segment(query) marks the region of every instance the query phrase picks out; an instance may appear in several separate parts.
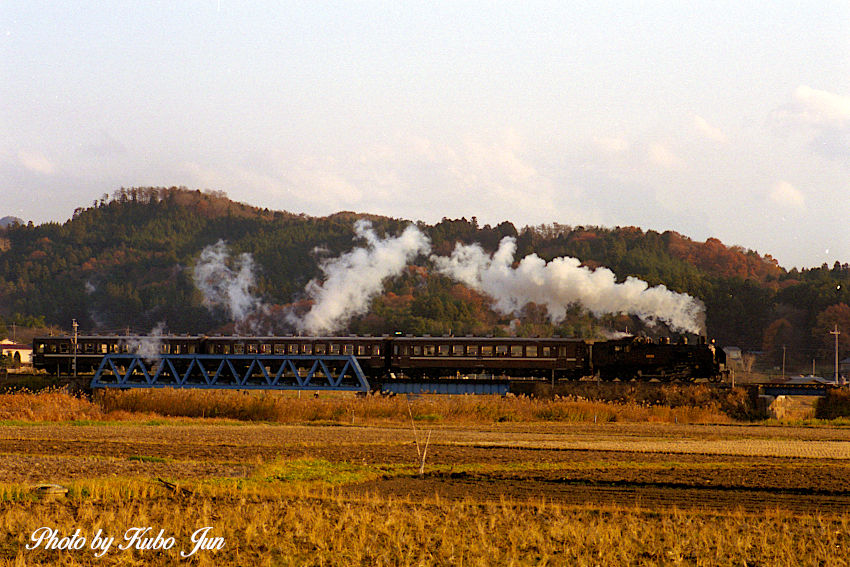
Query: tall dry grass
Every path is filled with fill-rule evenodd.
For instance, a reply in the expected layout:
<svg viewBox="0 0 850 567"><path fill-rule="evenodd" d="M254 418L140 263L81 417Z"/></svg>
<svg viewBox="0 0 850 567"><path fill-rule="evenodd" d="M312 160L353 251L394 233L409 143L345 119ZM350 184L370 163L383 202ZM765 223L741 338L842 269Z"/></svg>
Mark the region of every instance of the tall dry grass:
<svg viewBox="0 0 850 567"><path fill-rule="evenodd" d="M309 394L299 398L294 393L216 390L184 390L166 388L97 392L93 398L69 393L65 390L21 391L0 394L0 420L35 421L130 420L154 417L212 418L283 423L408 423L411 411L416 421L440 423L551 422L632 422L723 423L731 421L718 404L670 407L629 402L607 402L568 398L541 399L525 397L467 396L422 396L418 398L373 396L359 397L348 394L322 394L318 399Z"/></svg>
<svg viewBox="0 0 850 567"><path fill-rule="evenodd" d="M654 510L614 507L599 509L559 506L544 502L402 501L376 496L349 500L343 490L244 492L221 487L210 494L179 499L155 489L128 490L106 487L95 493L76 493L65 503L11 501L0 509L0 565L172 565L180 562L179 550L190 548L189 535L199 528L211 525L210 535L225 538L225 547L219 551L200 551L190 562L197 565L636 565L844 565L850 540L850 515L800 516L780 512L709 514L697 511ZM30 533L44 525L55 527L64 535L77 530L89 537L99 529L119 539L127 528L149 526L176 539L175 548L165 552L112 549L98 560L89 549L69 552L24 549Z"/></svg>
<svg viewBox="0 0 850 567"><path fill-rule="evenodd" d="M326 395L316 399L311 396L297 397L290 393L270 392L239 392L223 390L188 390L161 389L155 390L105 391L97 399L105 413L117 411L151 413L167 416L196 417L214 417L241 420L290 423L331 422L343 423L384 422L408 422L410 406L415 420L447 423L552 421L565 422L609 422L616 421L639 422L650 421L688 423L720 423L732 421L721 411L719 405L667 407L633 403L610 403L567 398L543 399L523 397L469 396L422 396L412 399L402 396L388 397L380 396Z"/></svg>
<svg viewBox="0 0 850 567"><path fill-rule="evenodd" d="M21 390L0 393L0 420L45 421L99 420L105 418L101 407L84 396L70 394L66 389L46 389L36 392Z"/></svg>

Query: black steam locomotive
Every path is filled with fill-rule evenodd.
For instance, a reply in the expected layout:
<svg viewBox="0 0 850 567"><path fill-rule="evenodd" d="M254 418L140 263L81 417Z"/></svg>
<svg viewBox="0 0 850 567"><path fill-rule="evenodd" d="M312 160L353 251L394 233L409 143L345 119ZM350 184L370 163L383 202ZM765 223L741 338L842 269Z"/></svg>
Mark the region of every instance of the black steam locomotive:
<svg viewBox="0 0 850 567"><path fill-rule="evenodd" d="M106 354L137 353L146 357L171 354L257 355L354 356L366 375L371 378L404 377L437 379L444 377L479 375L538 378L550 380L575 379L594 376L606 380L659 380L664 381L706 379L713 381L719 380L725 367L725 354L700 336L696 342L660 340L656 341L641 337L628 337L605 341L560 338L387 336L379 337L333 337L157 336L113 336L88 335L75 338L68 336L36 337L33 343L33 362L35 367L59 374L70 372L75 363L77 372L94 372Z"/></svg>

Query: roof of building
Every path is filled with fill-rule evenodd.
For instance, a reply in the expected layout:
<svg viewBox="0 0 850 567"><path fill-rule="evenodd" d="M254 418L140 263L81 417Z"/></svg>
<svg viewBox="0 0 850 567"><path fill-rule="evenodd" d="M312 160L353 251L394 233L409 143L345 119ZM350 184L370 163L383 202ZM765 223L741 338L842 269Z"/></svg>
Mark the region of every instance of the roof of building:
<svg viewBox="0 0 850 567"><path fill-rule="evenodd" d="M0 349L5 350L32 350L32 345L22 344L16 343L8 339L4 339L0 341Z"/></svg>

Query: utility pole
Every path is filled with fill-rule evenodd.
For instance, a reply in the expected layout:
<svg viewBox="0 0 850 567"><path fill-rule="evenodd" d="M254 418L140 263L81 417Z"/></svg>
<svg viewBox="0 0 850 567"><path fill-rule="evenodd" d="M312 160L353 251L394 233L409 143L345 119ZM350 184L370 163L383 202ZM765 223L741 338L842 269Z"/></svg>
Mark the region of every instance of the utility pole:
<svg viewBox="0 0 850 567"><path fill-rule="evenodd" d="M830 335L831 334L835 336L835 383L837 385L839 382L839 336L841 333L836 322L834 331L830 331Z"/></svg>
<svg viewBox="0 0 850 567"><path fill-rule="evenodd" d="M785 374L786 354L786 345L783 344L782 349L783 354L782 357L782 379L784 382L785 378Z"/></svg>
<svg viewBox="0 0 850 567"><path fill-rule="evenodd" d="M72 320L73 334L73 344L72 342L73 350L73 370L72 368L73 375L76 379L77 373L77 361L78 339L78 324L75 318Z"/></svg>

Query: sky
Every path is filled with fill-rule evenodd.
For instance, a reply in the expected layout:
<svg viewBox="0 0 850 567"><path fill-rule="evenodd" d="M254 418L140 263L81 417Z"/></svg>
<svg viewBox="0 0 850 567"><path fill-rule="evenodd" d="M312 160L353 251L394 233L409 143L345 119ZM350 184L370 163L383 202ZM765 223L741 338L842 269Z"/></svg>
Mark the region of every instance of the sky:
<svg viewBox="0 0 850 567"><path fill-rule="evenodd" d="M0 8L0 213L38 222L66 221L76 209L126 186L174 186L225 191L231 199L261 207L321 216L345 209L424 221L475 216L480 223L634 226L660 231L673 230L699 241L711 238L773 256L786 268L850 262L850 2L455 2L243 2L229 1L49 2L2 0Z"/></svg>

